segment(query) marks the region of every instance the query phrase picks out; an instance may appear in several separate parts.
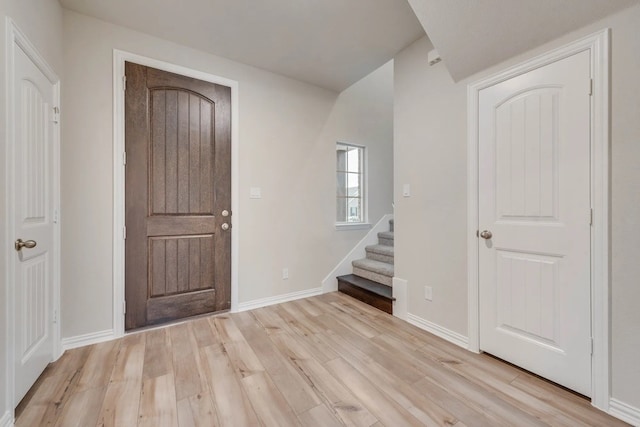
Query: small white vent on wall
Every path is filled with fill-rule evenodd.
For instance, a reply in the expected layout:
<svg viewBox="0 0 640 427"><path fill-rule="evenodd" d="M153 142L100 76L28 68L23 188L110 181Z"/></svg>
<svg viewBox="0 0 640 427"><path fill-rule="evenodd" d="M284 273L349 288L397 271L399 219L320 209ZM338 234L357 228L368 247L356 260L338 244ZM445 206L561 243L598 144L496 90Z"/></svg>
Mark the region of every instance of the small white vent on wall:
<svg viewBox="0 0 640 427"><path fill-rule="evenodd" d="M441 58L437 50L434 49L429 52L428 53L428 62L430 66L432 66L440 62L441 62Z"/></svg>

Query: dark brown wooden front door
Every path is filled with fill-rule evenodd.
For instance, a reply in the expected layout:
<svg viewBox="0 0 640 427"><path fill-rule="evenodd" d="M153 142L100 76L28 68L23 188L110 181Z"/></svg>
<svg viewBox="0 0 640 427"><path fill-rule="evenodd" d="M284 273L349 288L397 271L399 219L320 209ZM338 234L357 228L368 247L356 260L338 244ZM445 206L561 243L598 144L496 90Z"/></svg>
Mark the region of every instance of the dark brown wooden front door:
<svg viewBox="0 0 640 427"><path fill-rule="evenodd" d="M126 330L206 313L230 309L231 255L231 231L224 224L231 225L231 157L230 136L231 92L230 88L126 62L125 72L127 77L125 141L126 149L126 259L125 264Z"/></svg>

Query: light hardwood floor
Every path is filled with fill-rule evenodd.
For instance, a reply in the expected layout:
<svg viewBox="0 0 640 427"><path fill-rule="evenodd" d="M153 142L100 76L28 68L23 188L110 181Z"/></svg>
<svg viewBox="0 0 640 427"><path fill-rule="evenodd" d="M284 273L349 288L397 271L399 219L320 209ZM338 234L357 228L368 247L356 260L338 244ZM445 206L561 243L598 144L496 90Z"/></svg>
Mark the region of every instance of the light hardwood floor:
<svg viewBox="0 0 640 427"><path fill-rule="evenodd" d="M625 424L591 407L587 400L489 356L473 354L347 296L332 292L325 295L241 313L205 317L170 327L129 335L122 339L69 351L57 362L49 366L18 408L17 426L215 426L385 426L394 427L423 425L468 426L616 426Z"/></svg>

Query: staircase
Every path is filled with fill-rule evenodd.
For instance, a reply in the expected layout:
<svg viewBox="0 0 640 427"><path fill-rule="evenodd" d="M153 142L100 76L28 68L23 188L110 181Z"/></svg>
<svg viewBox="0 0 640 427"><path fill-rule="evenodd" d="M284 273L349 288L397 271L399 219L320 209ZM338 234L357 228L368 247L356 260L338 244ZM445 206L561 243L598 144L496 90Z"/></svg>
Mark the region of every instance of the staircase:
<svg viewBox="0 0 640 427"><path fill-rule="evenodd" d="M389 222L389 231L378 233L378 244L365 247L366 258L352 261L353 274L346 275L337 277L338 283L338 290L385 312L392 314L393 299L392 292L392 280L394 273L394 221L392 218Z"/></svg>

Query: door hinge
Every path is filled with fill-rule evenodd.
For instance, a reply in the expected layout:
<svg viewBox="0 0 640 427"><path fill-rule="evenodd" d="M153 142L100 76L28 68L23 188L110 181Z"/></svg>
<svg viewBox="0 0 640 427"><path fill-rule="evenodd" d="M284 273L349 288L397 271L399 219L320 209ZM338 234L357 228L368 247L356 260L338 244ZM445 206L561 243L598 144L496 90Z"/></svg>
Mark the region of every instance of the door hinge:
<svg viewBox="0 0 640 427"><path fill-rule="evenodd" d="M123 239L126 240L127 236L127 232L126 227L125 225L123 228Z"/></svg>
<svg viewBox="0 0 640 427"><path fill-rule="evenodd" d="M126 300L124 300L123 303L123 314L126 314Z"/></svg>
<svg viewBox="0 0 640 427"><path fill-rule="evenodd" d="M127 155L126 151L124 152L123 153L123 157L122 162L123 160L123 165L126 165L127 163Z"/></svg>
<svg viewBox="0 0 640 427"><path fill-rule="evenodd" d="M593 355L594 353L594 340L592 336L590 339L590 354Z"/></svg>
<svg viewBox="0 0 640 427"><path fill-rule="evenodd" d="M592 226L593 224L593 209L591 208L589 212L589 225Z"/></svg>
<svg viewBox="0 0 640 427"><path fill-rule="evenodd" d="M58 209L54 209L53 212L53 223L56 224L58 223L59 217Z"/></svg>
<svg viewBox="0 0 640 427"><path fill-rule="evenodd" d="M53 323L56 324L58 320L58 317L57 310L53 310Z"/></svg>
<svg viewBox="0 0 640 427"><path fill-rule="evenodd" d="M589 81L589 96L591 96L593 95L594 81L595 80L591 79Z"/></svg>
<svg viewBox="0 0 640 427"><path fill-rule="evenodd" d="M127 87L127 78L125 74L122 78L123 84L123 91L126 91Z"/></svg>
<svg viewBox="0 0 640 427"><path fill-rule="evenodd" d="M59 123L60 117L60 111L59 107L55 106L57 107L53 107L53 123Z"/></svg>

